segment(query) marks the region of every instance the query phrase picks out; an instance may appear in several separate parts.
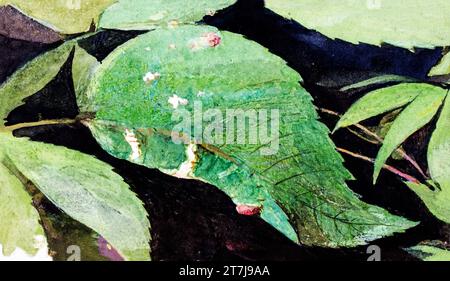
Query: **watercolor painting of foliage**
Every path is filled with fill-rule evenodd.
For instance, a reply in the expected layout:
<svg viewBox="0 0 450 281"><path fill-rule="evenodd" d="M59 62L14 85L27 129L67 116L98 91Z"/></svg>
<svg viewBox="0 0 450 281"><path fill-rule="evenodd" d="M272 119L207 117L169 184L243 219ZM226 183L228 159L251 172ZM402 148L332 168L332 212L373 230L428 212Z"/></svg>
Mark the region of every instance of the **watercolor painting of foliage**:
<svg viewBox="0 0 450 281"><path fill-rule="evenodd" d="M368 245L380 246L383 260L450 260L450 4L449 0L340 0L0 0L0 260L110 260L115 261L188 260L219 261L266 260L368 260Z"/></svg>

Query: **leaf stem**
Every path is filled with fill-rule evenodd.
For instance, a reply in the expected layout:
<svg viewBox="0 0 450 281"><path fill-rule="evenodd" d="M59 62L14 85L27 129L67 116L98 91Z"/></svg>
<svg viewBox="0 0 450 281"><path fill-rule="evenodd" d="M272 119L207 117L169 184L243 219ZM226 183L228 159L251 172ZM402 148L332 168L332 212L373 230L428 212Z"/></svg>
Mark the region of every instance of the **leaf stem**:
<svg viewBox="0 0 450 281"><path fill-rule="evenodd" d="M414 177L399 170L389 165L385 164L384 166L383 164L383 168L399 176L408 181L413 183L420 184L421 182ZM336 149L340 152L351 156L374 164L375 160L366 156L341 148Z"/></svg>
<svg viewBox="0 0 450 281"><path fill-rule="evenodd" d="M56 119L54 120L44 120L35 122L21 123L14 125L4 127L0 127L0 132L12 132L19 129L33 127L49 125L66 124L73 124L77 122L77 120L73 119Z"/></svg>
<svg viewBox="0 0 450 281"><path fill-rule="evenodd" d="M370 141L367 139L358 134L349 128L346 128L351 132L364 140L374 144L382 144L384 140L379 136L366 127L360 124L353 125L362 131L369 136L373 137L375 141ZM401 148L397 148L396 150L400 155L403 159L410 163L420 174L424 179L428 180L430 178L425 173L418 163L410 156L407 154L405 150ZM319 110L327 114L338 117L342 116L338 113L328 109L322 108Z"/></svg>

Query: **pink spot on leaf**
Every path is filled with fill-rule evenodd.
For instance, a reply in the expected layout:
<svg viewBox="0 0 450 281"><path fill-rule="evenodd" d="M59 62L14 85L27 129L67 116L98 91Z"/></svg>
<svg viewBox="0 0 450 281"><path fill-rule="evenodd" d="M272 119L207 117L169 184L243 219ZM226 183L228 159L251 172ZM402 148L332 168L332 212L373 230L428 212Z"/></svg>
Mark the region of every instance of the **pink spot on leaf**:
<svg viewBox="0 0 450 281"><path fill-rule="evenodd" d="M236 209L239 214L249 216L259 215L261 213L262 209L263 208L259 206L243 205L237 205Z"/></svg>
<svg viewBox="0 0 450 281"><path fill-rule="evenodd" d="M221 42L221 37L217 34L213 32L210 32L203 35L203 39L204 37L208 43L208 44L210 47L214 47L218 46Z"/></svg>

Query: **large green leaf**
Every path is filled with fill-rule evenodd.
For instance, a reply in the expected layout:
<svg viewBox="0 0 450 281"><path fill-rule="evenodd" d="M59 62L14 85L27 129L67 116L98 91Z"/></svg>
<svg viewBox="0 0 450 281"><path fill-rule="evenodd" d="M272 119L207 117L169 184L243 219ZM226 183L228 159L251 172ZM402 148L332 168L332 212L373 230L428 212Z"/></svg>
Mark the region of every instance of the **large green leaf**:
<svg viewBox="0 0 450 281"><path fill-rule="evenodd" d="M419 0L391 0L387 1L377 0L266 0L266 6L275 12L288 18L292 18L308 28L316 30L331 38L336 38L355 43L363 42L379 46L383 42L407 48L420 47L431 48L437 46L450 46L450 19L448 15L450 11L450 2L446 0L423 1Z"/></svg>
<svg viewBox="0 0 450 281"><path fill-rule="evenodd" d="M95 119L85 121L101 146L112 155L180 177L198 179L215 185L231 197L241 213L254 214L261 210L261 217L291 239L308 245L335 246L354 246L409 228L415 224L379 208L362 202L344 183L352 177L342 164L342 160L328 136L328 129L319 122L310 96L299 84L300 76L286 65L286 63L260 46L237 35L210 27L185 26L174 29L159 29L132 40L114 51L98 69L87 93L88 104L82 106L96 114ZM268 138L236 143L236 133L243 130L229 126L235 118L219 115L231 109L242 109L247 115L259 111L262 122L243 128L247 133L257 128L263 136L264 121L270 122ZM211 119L219 126L229 127L225 131L216 131L215 140L201 139L202 133L211 129ZM205 117L199 114L200 105L205 112L213 109ZM192 123L183 113L202 121ZM269 115L268 120L262 119L264 111ZM205 130L194 131L201 124Z"/></svg>
<svg viewBox="0 0 450 281"><path fill-rule="evenodd" d="M210 14L234 4L237 0L195 0L191 1L185 0L154 0L150 1L146 0L119 0L118 3L111 6L105 11L100 20L100 27L109 29L136 30L142 30L153 29L157 27L166 27L169 23L180 24L193 23L202 19L205 15Z"/></svg>
<svg viewBox="0 0 450 281"><path fill-rule="evenodd" d="M336 126L336 129L350 126L372 117L376 116L401 107L407 104L416 98L420 94L423 92L427 92L436 87L425 84L406 83L373 91L363 97L353 104L347 112L341 118Z"/></svg>
<svg viewBox="0 0 450 281"><path fill-rule="evenodd" d="M420 245L406 249L409 253L423 260L424 261L450 261L450 251L436 247L427 245Z"/></svg>
<svg viewBox="0 0 450 281"><path fill-rule="evenodd" d="M124 182L122 178L113 172L110 166L90 156L61 147L33 142L26 139L17 139L4 133L0 133L0 148L3 154L3 160L14 173L33 183L50 201L70 216L89 227L104 237L125 258L129 260L149 260L149 245L149 224L146 212L141 203Z"/></svg>
<svg viewBox="0 0 450 281"><path fill-rule="evenodd" d="M11 111L22 104L24 99L34 94L45 87L58 73L68 58L71 51L74 45L71 41L58 48L48 52L36 58L18 70L6 81L0 86L0 128L4 126L4 120Z"/></svg>
<svg viewBox="0 0 450 281"><path fill-rule="evenodd" d="M44 235L44 231L39 222L39 214L33 206L31 198L25 189L24 183L14 176L2 162L3 157L0 151L0 249L0 261L4 255L15 259L24 258L31 258L35 255L44 256L48 255L47 243Z"/></svg>
<svg viewBox="0 0 450 281"><path fill-rule="evenodd" d="M447 94L447 90L437 87L433 87L428 90L421 92L411 104L407 108L403 110L393 123L390 129L386 135L380 150L375 161L374 176L374 181L375 183L381 170L386 161L395 149L399 147L405 140L421 128L431 121L438 111L441 106L443 101Z"/></svg>
<svg viewBox="0 0 450 281"><path fill-rule="evenodd" d="M57 31L63 34L75 34L85 32L89 30L92 24L97 22L100 14L110 5L118 0L0 0L0 6L5 5L12 5L28 16Z"/></svg>

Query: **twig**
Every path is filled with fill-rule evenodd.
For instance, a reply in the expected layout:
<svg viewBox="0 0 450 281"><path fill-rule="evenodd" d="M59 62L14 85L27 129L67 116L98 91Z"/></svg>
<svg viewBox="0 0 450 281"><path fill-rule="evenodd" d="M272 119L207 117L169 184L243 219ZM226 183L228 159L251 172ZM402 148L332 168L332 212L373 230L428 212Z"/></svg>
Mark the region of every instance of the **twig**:
<svg viewBox="0 0 450 281"><path fill-rule="evenodd" d="M374 144L382 144L384 140L379 136L366 127L360 124L353 125L362 131L366 134L374 138L374 142L362 137L362 136L358 134L349 128L346 128L351 132L364 140ZM410 163L423 177L425 179L429 179L429 178L425 173L418 163L410 156L407 154L405 150L401 148L397 148L396 150L400 155L403 159ZM319 110L330 115L337 116L335 117L340 117L342 116L338 113L328 109L320 108Z"/></svg>
<svg viewBox="0 0 450 281"><path fill-rule="evenodd" d="M66 124L73 124L77 122L77 120L71 119L56 119L54 120L44 120L36 122L22 123L10 126L3 127L0 127L0 132L11 132L19 129L33 127L49 125Z"/></svg>
<svg viewBox="0 0 450 281"><path fill-rule="evenodd" d="M408 181L413 183L420 184L421 182L414 177L403 172L389 165L385 164L384 163L383 168L399 176ZM359 159L364 160L371 163L375 163L375 160L366 156L353 152L347 150L342 148L337 148L338 151Z"/></svg>

